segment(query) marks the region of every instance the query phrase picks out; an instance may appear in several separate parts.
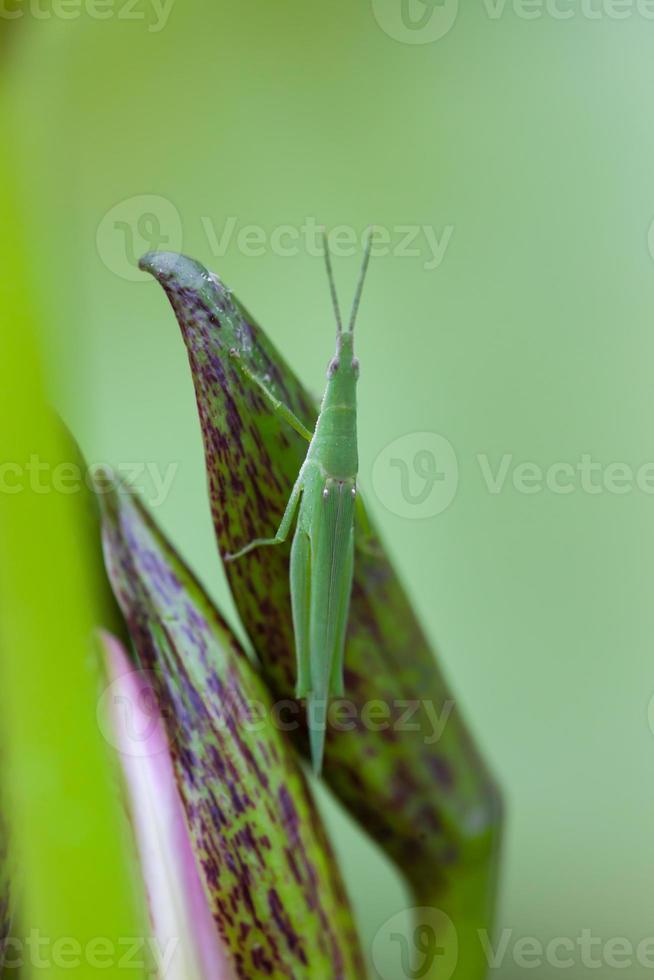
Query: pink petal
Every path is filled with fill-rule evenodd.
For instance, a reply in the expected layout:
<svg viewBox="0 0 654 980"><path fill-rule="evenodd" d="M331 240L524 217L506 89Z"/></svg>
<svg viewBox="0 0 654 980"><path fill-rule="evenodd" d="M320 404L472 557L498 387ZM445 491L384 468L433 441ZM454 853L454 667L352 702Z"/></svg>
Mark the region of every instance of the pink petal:
<svg viewBox="0 0 654 980"><path fill-rule="evenodd" d="M130 812L148 896L150 913L160 959L160 973L168 980L232 980L235 974L214 922L199 875L177 787L164 723L149 674L134 667L120 642L110 634L102 631L100 637L106 656L109 684L101 700L99 712L104 734L119 753L128 791Z"/></svg>

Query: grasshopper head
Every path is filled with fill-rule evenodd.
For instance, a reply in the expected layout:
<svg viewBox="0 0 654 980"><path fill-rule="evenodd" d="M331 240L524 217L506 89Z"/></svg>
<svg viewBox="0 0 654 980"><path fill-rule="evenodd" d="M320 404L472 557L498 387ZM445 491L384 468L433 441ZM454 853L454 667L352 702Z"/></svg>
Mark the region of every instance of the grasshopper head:
<svg viewBox="0 0 654 980"><path fill-rule="evenodd" d="M359 360L354 356L353 333L350 331L344 332L340 330L337 334L337 342L335 355L329 363L328 372L328 378L332 378L336 376L343 377L353 376L354 380L357 380L359 376Z"/></svg>

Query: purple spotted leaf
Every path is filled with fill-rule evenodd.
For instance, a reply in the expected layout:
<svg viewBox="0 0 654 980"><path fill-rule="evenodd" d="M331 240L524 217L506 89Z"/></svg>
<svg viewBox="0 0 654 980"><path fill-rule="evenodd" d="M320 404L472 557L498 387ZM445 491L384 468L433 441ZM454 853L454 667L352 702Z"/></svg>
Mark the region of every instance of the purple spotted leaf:
<svg viewBox="0 0 654 980"><path fill-rule="evenodd" d="M109 633L102 631L99 638L105 664L108 685L102 700L102 724L110 742L119 753L126 791L126 802L147 897L147 903L155 941L154 949L161 965L160 973L168 980L199 980L210 977L214 980L235 980L236 974L230 953L220 935L202 881L177 783L166 726L151 673L133 664L121 642Z"/></svg>
<svg viewBox="0 0 654 980"><path fill-rule="evenodd" d="M252 979L267 977L357 980L365 975L351 913L336 864L294 754L279 727L268 690L206 594L138 501L107 481L102 487L103 537L106 564L114 592L124 615L141 670L145 671L158 701L202 884L214 920L237 977Z"/></svg>
<svg viewBox="0 0 654 980"><path fill-rule="evenodd" d="M345 700L332 705L323 776L340 800L402 870L420 901L434 903L456 915L460 936L475 936L475 929L488 927L492 918L501 814L500 794L474 743L405 593L373 528L373 541L362 547L358 527L354 582L345 656ZM213 520L221 555L235 551L254 538L275 534L308 444L276 414L255 383L239 370L233 352L311 431L318 408L269 339L221 281L195 260L171 253L149 253L140 264L162 284L177 317L189 357L203 437ZM237 608L261 663L264 675L276 699L293 698L296 671L288 575L289 547L259 549L225 567ZM483 975L482 960L456 975ZM307 750L305 726L295 734L303 751ZM331 350L325 343L325 364Z"/></svg>

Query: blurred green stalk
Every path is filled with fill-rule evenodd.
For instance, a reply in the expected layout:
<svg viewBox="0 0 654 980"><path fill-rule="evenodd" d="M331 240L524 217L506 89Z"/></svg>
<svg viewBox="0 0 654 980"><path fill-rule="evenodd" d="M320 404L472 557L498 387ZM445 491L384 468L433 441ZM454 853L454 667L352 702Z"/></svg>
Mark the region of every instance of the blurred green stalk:
<svg viewBox="0 0 654 980"><path fill-rule="evenodd" d="M93 629L99 622L102 597L95 586L91 542L84 536L81 495L55 492L51 479L56 466L71 461L61 431L45 400L30 298L30 270L20 247L19 223L14 200L15 180L7 145L0 156L0 192L3 232L0 244L0 300L2 340L0 363L1 458L5 463L6 483L15 482L15 488L0 487L0 710L3 798L6 803L12 861L19 869L19 916L26 934L17 936L7 954L28 964L21 976L46 974L52 980L96 976L99 962L112 963L114 976L119 959L146 937L139 890L129 870L126 825L119 808L118 784L96 721L99 676L93 649ZM27 466L37 453L41 467L39 491ZM0 126L6 134L5 106L0 102ZM145 976L145 967L130 967L128 975ZM144 962L143 950L132 959Z"/></svg>

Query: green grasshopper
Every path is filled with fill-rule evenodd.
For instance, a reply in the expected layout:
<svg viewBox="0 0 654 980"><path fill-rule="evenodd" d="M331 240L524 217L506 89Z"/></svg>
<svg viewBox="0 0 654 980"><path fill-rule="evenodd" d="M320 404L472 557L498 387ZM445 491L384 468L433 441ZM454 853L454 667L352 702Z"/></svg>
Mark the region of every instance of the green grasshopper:
<svg viewBox="0 0 654 980"><path fill-rule="evenodd" d="M239 362L242 371L260 387L277 412L310 443L275 537L254 540L235 553L224 557L231 562L256 548L281 544L287 539L299 506L290 559L290 587L297 662L296 697L307 699L307 714L314 773L320 774L324 750L328 698L343 696L343 657L353 575L355 507L362 508L356 484L358 470L356 392L359 364L353 350L353 332L370 256L372 237L369 233L347 332L343 330L326 235L323 235L326 267L337 327L336 351L328 367L326 388L313 434L306 429L287 406L275 399L260 379ZM365 513L360 511L366 527Z"/></svg>

